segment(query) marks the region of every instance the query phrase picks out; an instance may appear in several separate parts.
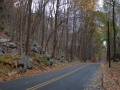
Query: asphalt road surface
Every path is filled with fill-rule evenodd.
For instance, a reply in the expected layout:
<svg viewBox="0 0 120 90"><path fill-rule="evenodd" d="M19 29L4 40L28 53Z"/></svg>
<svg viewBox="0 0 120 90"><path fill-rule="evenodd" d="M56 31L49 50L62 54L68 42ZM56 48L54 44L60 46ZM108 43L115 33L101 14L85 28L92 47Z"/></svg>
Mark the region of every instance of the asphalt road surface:
<svg viewBox="0 0 120 90"><path fill-rule="evenodd" d="M93 76L95 72L98 68L101 65L98 63L94 64L81 64L74 66L58 70L50 72L37 75L28 77L26 78L19 79L7 82L1 83L0 84L0 90L84 90L85 88L85 86L88 82Z"/></svg>

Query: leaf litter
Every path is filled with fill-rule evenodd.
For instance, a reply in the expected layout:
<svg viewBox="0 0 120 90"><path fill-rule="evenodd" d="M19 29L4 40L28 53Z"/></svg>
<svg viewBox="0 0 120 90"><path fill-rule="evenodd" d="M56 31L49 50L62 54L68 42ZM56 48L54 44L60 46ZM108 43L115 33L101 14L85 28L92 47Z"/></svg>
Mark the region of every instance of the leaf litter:
<svg viewBox="0 0 120 90"><path fill-rule="evenodd" d="M103 86L103 79L102 68L100 67L95 73L93 76L93 78L89 80L85 87L87 87L83 90L105 90L105 88Z"/></svg>

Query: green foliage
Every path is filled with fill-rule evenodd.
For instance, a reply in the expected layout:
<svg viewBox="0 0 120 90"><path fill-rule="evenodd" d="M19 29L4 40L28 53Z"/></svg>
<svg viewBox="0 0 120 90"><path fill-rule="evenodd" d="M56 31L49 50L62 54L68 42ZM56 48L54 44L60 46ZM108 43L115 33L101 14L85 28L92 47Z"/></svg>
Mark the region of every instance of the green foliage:
<svg viewBox="0 0 120 90"><path fill-rule="evenodd" d="M116 49L117 53L120 53L120 47L117 47Z"/></svg>
<svg viewBox="0 0 120 90"><path fill-rule="evenodd" d="M96 31L95 33L94 31L93 38L93 42L98 45L103 45L103 38L100 33Z"/></svg>
<svg viewBox="0 0 120 90"><path fill-rule="evenodd" d="M5 28L8 32L9 31L13 29L12 26L11 27L9 22L6 22L5 24Z"/></svg>
<svg viewBox="0 0 120 90"><path fill-rule="evenodd" d="M44 65L42 61L40 64L41 69L42 68L44 68Z"/></svg>
<svg viewBox="0 0 120 90"><path fill-rule="evenodd" d="M8 73L11 71L7 70L0 70L0 74L2 74L8 76Z"/></svg>
<svg viewBox="0 0 120 90"><path fill-rule="evenodd" d="M5 70L4 73L4 75L8 76L8 74L10 71L9 70Z"/></svg>
<svg viewBox="0 0 120 90"><path fill-rule="evenodd" d="M2 68L4 66L3 63L0 63L0 68Z"/></svg>
<svg viewBox="0 0 120 90"><path fill-rule="evenodd" d="M20 56L17 54L5 54L4 56L0 56L0 63L4 63L2 64L8 63L13 60L19 59Z"/></svg>
<svg viewBox="0 0 120 90"><path fill-rule="evenodd" d="M103 52L102 51L98 51L98 55L103 55Z"/></svg>
<svg viewBox="0 0 120 90"><path fill-rule="evenodd" d="M100 11L95 11L96 16L99 22L97 23L104 25L105 25L106 19L106 14Z"/></svg>
<svg viewBox="0 0 120 90"><path fill-rule="evenodd" d="M39 54L35 54L35 59L38 60L40 59L40 55Z"/></svg>
<svg viewBox="0 0 120 90"><path fill-rule="evenodd" d="M3 56L0 56L0 62L3 63L9 63L9 62L11 59L11 55L7 54Z"/></svg>
<svg viewBox="0 0 120 90"><path fill-rule="evenodd" d="M0 70L0 74L3 74L4 76L4 71L2 70Z"/></svg>
<svg viewBox="0 0 120 90"><path fill-rule="evenodd" d="M44 65L48 65L48 61L46 57L45 56L42 60L42 62Z"/></svg>

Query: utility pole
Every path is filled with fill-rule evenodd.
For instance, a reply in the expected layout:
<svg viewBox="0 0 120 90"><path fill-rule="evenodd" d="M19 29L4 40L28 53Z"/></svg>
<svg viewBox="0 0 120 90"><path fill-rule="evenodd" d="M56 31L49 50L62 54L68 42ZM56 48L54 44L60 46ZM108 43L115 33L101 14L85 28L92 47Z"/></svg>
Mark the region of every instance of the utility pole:
<svg viewBox="0 0 120 90"><path fill-rule="evenodd" d="M108 34L107 32L108 36L107 34L108 38L107 49L108 49L107 52L107 58L109 62L109 69L111 67L110 54L110 35L109 31L110 33L109 28L109 21L107 21L108 30Z"/></svg>
<svg viewBox="0 0 120 90"><path fill-rule="evenodd" d="M114 10L115 6L115 2L116 1L112 0L113 4L113 23L114 35L114 61L116 61L116 34L115 21L115 8Z"/></svg>

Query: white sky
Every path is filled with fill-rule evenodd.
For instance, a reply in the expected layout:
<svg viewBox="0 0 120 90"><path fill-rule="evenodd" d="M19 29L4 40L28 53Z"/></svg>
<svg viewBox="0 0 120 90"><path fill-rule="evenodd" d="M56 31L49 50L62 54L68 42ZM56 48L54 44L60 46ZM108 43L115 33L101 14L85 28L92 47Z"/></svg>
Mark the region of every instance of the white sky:
<svg viewBox="0 0 120 90"><path fill-rule="evenodd" d="M96 6L96 10L100 10L101 12L103 4L103 0L98 0L98 2ZM37 2L39 1L37 0L33 0L32 7L33 13L35 11L38 6ZM47 6L49 6L47 7L51 6L50 2Z"/></svg>
<svg viewBox="0 0 120 90"><path fill-rule="evenodd" d="M102 11L103 9L103 0L98 0L98 2L96 6L96 10Z"/></svg>
<svg viewBox="0 0 120 90"><path fill-rule="evenodd" d="M103 4L103 0L99 0L98 5L99 3L99 5L101 8Z"/></svg>

